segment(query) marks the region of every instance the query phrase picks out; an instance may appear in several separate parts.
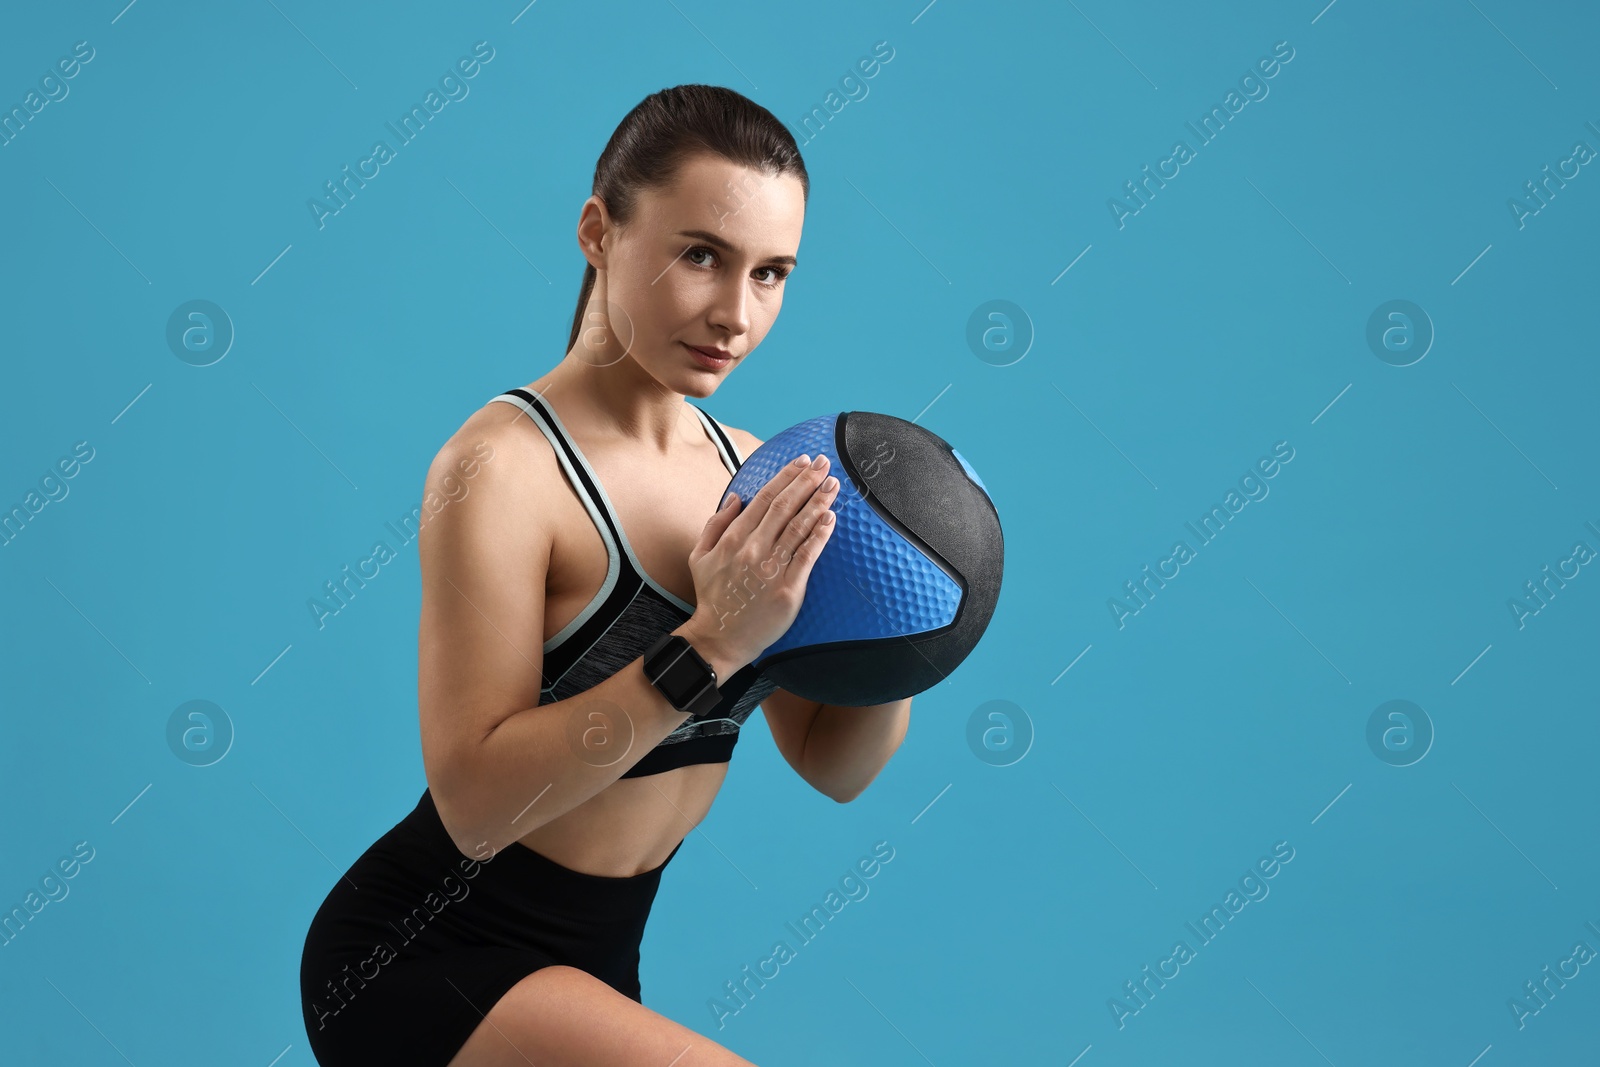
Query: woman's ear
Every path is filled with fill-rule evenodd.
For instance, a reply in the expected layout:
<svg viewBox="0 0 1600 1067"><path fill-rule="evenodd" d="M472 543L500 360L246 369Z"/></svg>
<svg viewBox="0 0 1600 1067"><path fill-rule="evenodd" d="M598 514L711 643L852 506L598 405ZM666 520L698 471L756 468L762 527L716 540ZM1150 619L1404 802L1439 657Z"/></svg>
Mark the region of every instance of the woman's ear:
<svg viewBox="0 0 1600 1067"><path fill-rule="evenodd" d="M614 224L601 198L597 195L592 195L583 203L577 228L577 237L580 250L589 264L599 270L605 270L606 245L614 238Z"/></svg>

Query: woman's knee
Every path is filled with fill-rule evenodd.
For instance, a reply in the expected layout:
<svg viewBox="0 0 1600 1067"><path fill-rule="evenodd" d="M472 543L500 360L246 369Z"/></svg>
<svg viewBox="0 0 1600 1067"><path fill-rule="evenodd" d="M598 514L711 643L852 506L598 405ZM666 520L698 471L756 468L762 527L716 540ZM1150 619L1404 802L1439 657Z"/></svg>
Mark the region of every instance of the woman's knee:
<svg viewBox="0 0 1600 1067"><path fill-rule="evenodd" d="M629 1067L643 1062L679 1067L755 1067L750 1063L709 1039L640 1004L580 969L558 965L542 968L524 977L495 1004L455 1057L449 1067L525 1067L530 1061L540 1067L583 1065Z"/></svg>

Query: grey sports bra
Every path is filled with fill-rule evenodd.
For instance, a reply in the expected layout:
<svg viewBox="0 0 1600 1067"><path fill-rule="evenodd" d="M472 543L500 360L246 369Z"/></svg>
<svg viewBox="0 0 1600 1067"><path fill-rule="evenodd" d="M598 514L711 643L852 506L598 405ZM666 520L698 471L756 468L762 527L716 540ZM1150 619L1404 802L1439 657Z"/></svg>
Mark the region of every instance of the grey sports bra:
<svg viewBox="0 0 1600 1067"><path fill-rule="evenodd" d="M608 552L608 571L600 590L576 617L543 644L543 681L539 705L570 698L591 688L639 658L656 638L690 619L695 608L644 573L602 484L550 406L533 394L519 387L491 398L518 406L552 443L563 471L596 525ZM778 687L750 664L719 684L724 700L705 719L688 721L670 734L620 777L643 777L691 764L729 761L741 727L756 706ZM744 462L721 427L699 407L690 403L732 475Z"/></svg>

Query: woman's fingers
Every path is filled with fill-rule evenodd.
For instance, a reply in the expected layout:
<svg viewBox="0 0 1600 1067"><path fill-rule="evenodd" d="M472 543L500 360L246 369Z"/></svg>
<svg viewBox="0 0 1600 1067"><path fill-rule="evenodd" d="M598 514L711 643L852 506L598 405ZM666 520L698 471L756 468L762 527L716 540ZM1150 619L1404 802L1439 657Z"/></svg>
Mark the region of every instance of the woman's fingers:
<svg viewBox="0 0 1600 1067"><path fill-rule="evenodd" d="M790 565L797 568L801 583L808 582L812 568L821 554L837 523L835 514L829 509L824 511L818 520L813 523L808 534L796 550Z"/></svg>
<svg viewBox="0 0 1600 1067"><path fill-rule="evenodd" d="M749 525L740 533L755 540L762 546L775 546L785 530L813 496L818 486L828 475L826 456L821 470L812 468L810 455L802 455L800 463L791 463L769 481L751 502Z"/></svg>
<svg viewBox="0 0 1600 1067"><path fill-rule="evenodd" d="M807 465L791 462L774 474L742 509L737 525L735 536L741 539L748 538L759 526L782 492L809 469L809 458L802 456Z"/></svg>
<svg viewBox="0 0 1600 1067"><path fill-rule="evenodd" d="M738 616L736 641L749 645L751 658L780 637L796 616L809 575L835 524L831 507L839 492L839 479L828 477L826 462L820 470L804 464L790 464L775 473L748 502L735 497L708 519L689 557L695 577L697 613L708 613L720 628L730 614Z"/></svg>
<svg viewBox="0 0 1600 1067"><path fill-rule="evenodd" d="M781 566L791 565L798 557L807 540L821 533L826 534L826 528L831 526L835 518L831 508L837 496L839 482L837 478L825 476L823 482L804 502L800 511L784 529L775 546L775 552Z"/></svg>
<svg viewBox="0 0 1600 1067"><path fill-rule="evenodd" d="M724 505L708 519L696 544L691 552L691 562L710 551L741 512L742 502L736 494L730 493Z"/></svg>

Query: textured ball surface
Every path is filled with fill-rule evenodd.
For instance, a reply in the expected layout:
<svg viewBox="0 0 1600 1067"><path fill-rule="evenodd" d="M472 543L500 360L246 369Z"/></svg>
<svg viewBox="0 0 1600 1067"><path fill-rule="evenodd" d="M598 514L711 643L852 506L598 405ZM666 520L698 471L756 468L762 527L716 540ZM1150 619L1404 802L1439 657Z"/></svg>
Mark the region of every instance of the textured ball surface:
<svg viewBox="0 0 1600 1067"><path fill-rule="evenodd" d="M802 454L826 454L840 487L832 506L837 525L809 577L803 606L785 634L756 657L755 664L782 688L813 701L854 706L884 703L925 691L949 675L978 643L995 609L1003 568L1003 538L996 510L975 470L945 440L912 422L873 412L847 412L815 417L776 434L748 457L727 487L747 502L780 470ZM719 607L735 626L742 601L760 596L761 575L751 574L744 589L730 591L728 605Z"/></svg>

